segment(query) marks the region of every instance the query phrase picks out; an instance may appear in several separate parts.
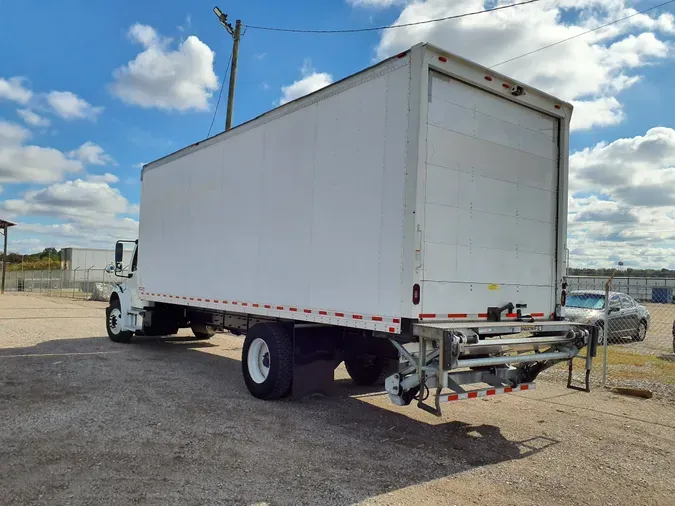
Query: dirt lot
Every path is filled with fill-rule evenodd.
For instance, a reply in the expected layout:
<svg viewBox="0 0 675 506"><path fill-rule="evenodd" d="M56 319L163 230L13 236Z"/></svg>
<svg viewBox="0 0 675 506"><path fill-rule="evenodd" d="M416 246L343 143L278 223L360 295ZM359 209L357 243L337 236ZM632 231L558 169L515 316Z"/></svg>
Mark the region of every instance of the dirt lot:
<svg viewBox="0 0 675 506"><path fill-rule="evenodd" d="M598 389L590 394L568 391L559 384L541 380L536 391L447 405L440 420L413 407L393 407L384 395L355 389L347 379L341 381L340 396L297 402L262 402L249 397L240 374L241 339L224 334L207 341L140 339L129 345L117 345L105 338L103 304L7 294L0 299L0 503L5 504L406 504L671 504L675 491L675 404L663 399L641 400L616 396Z"/></svg>

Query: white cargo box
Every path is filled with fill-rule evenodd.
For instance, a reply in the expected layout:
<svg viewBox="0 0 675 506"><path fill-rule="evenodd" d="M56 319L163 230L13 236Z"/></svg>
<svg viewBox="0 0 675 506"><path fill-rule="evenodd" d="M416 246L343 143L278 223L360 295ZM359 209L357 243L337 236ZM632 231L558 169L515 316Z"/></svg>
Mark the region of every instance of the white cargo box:
<svg viewBox="0 0 675 506"><path fill-rule="evenodd" d="M398 333L404 319L486 319L487 308L512 303L536 318L548 318L555 310L563 281L567 206L568 132L572 106L555 98L430 45L422 44L321 90L273 110L242 125L149 164L143 168L139 242L139 280L141 297L147 300L334 324ZM413 301L414 286L420 287L420 303Z"/></svg>

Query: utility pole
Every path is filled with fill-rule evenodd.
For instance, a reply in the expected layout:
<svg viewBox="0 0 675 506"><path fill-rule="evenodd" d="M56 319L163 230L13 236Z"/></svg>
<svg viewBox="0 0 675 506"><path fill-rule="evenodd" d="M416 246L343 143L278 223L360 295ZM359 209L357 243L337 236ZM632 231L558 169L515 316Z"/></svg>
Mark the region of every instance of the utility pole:
<svg viewBox="0 0 675 506"><path fill-rule="evenodd" d="M0 219L0 231L2 231L3 239L3 251L2 264L0 284L0 294L4 294L5 290L6 264L7 266L7 252L8 230L10 227L15 226L15 223Z"/></svg>
<svg viewBox="0 0 675 506"><path fill-rule="evenodd" d="M237 19L234 28L227 20L227 15L222 12L218 7L214 7L213 11L227 31L233 37L233 45L231 63L229 86L227 108L225 130L231 129L232 124L232 120L236 82L237 67L238 63L239 42L241 37L241 20Z"/></svg>

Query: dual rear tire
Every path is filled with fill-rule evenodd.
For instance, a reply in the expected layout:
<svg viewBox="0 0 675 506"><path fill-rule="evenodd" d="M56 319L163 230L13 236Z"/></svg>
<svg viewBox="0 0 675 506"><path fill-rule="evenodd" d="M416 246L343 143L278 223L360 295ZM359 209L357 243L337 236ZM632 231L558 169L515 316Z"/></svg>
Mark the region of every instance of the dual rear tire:
<svg viewBox="0 0 675 506"><path fill-rule="evenodd" d="M242 353L242 371L247 388L254 397L261 399L279 399L289 394L292 388L293 376L293 346L291 336L286 326L273 323L258 323L249 330L244 341ZM386 369L387 359L373 355L348 352L345 358L345 365L350 376L357 385L370 386L382 382Z"/></svg>

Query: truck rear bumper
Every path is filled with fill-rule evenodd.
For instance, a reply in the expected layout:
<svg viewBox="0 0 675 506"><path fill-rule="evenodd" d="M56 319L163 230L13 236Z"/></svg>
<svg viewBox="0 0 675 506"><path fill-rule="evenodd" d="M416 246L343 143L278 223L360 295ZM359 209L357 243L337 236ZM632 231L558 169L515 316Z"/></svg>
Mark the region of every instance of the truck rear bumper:
<svg viewBox="0 0 675 506"><path fill-rule="evenodd" d="M400 343L392 341L407 364L398 373L387 378L386 388L391 400L396 404L405 405L417 399L418 407L440 416L440 402L478 397L528 389L520 386L531 384L540 372L562 361L570 361L570 387L571 381L571 360L578 356L581 349L587 346L586 363L586 391L588 384L597 335L585 326L567 322L552 321L538 322L448 322L418 323L413 325L413 333L419 337L419 348L415 351L408 350ZM431 388L436 388L435 407L424 404ZM463 385L486 383L488 388L465 390ZM443 389L451 389L451 393L443 393Z"/></svg>

